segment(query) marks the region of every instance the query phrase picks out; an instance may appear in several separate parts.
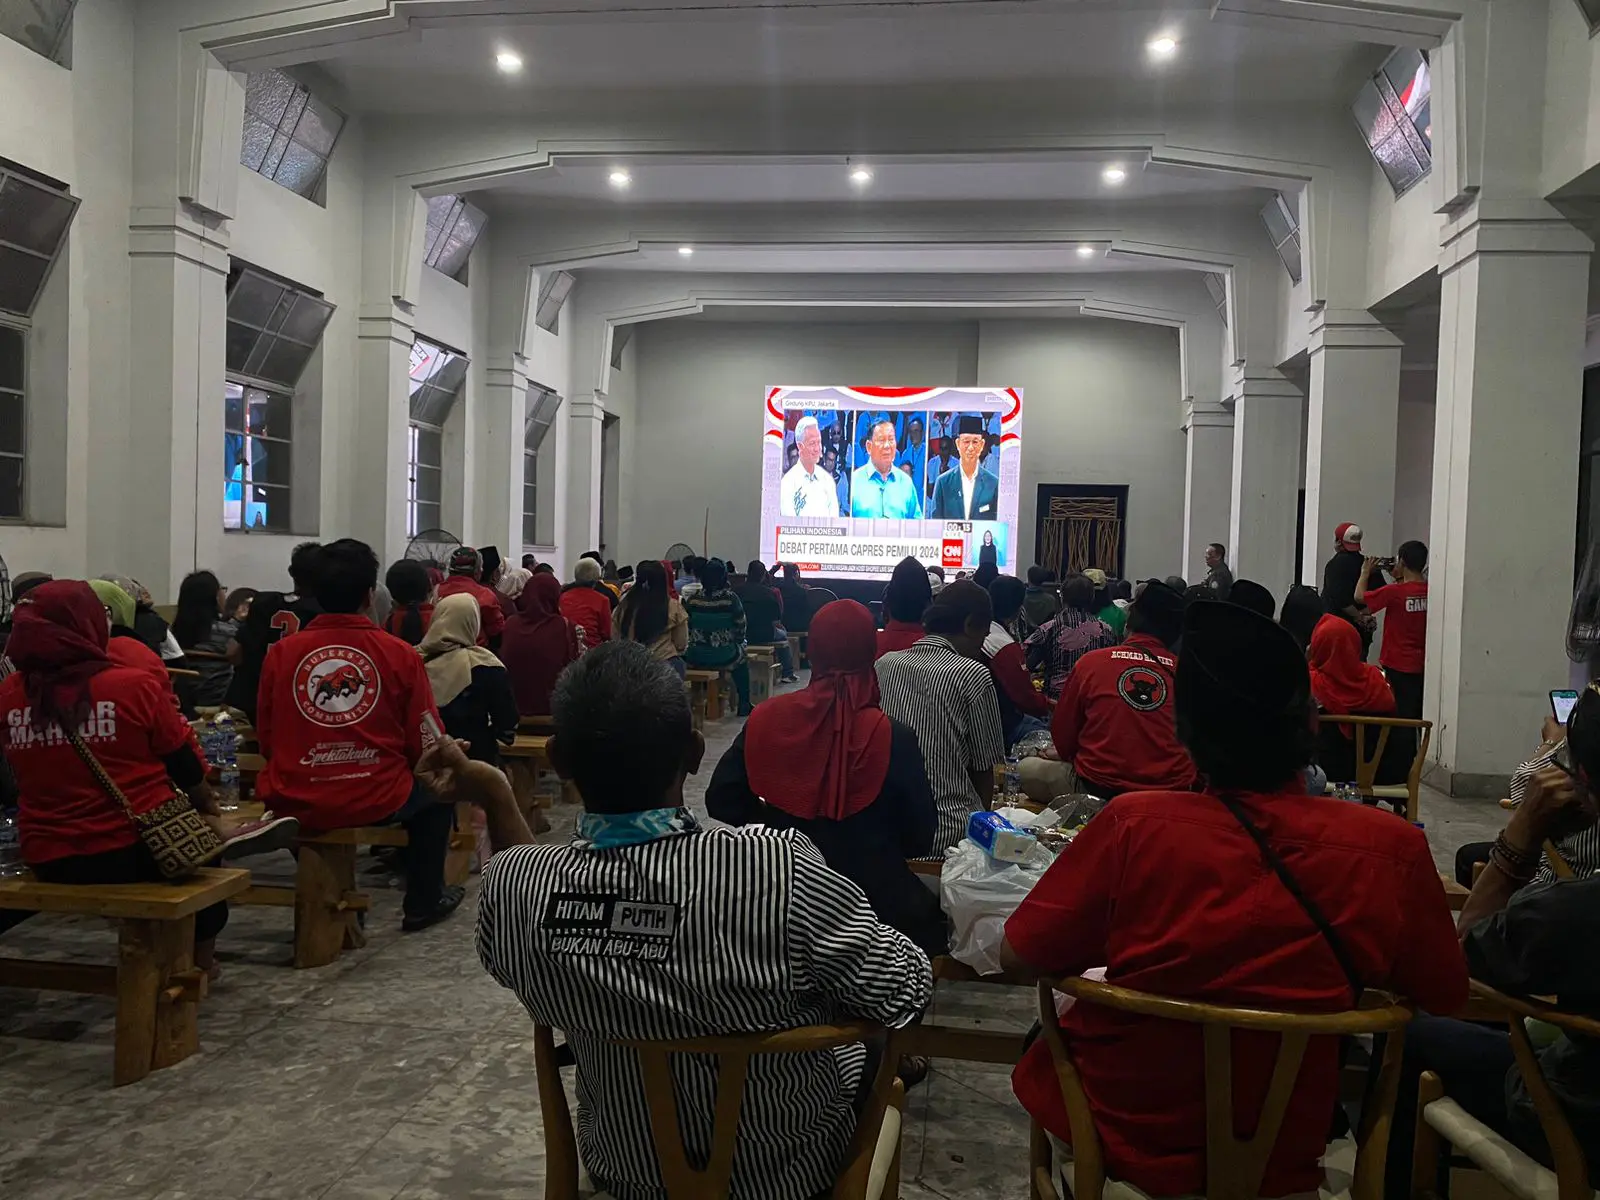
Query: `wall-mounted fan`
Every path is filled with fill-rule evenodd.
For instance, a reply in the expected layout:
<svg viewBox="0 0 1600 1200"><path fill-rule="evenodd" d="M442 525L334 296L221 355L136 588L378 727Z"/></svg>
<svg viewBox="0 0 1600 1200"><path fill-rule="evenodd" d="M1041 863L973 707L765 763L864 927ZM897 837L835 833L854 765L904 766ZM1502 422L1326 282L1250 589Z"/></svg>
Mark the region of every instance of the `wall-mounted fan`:
<svg viewBox="0 0 1600 1200"><path fill-rule="evenodd" d="M408 544L404 557L408 560L420 561L429 566L442 572L447 572L451 555L463 545L460 539L447 531L440 529L431 529L418 533Z"/></svg>

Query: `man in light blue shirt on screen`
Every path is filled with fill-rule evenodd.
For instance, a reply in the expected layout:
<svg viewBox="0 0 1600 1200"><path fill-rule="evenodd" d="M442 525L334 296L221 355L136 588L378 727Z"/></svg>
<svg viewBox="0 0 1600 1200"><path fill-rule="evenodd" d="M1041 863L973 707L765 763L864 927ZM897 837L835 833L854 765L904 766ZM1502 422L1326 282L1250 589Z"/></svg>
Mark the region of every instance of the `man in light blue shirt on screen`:
<svg viewBox="0 0 1600 1200"><path fill-rule="evenodd" d="M886 419L873 424L867 444L869 463L856 469L852 476L852 516L859 518L921 519L921 503L914 483L907 473L893 464L898 448L894 423Z"/></svg>

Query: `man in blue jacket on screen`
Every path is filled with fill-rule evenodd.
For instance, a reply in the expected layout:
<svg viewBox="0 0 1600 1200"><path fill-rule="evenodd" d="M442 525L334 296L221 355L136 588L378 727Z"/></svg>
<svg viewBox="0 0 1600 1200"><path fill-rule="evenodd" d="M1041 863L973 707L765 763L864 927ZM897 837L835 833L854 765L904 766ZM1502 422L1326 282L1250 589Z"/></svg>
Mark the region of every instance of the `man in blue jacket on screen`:
<svg viewBox="0 0 1600 1200"><path fill-rule="evenodd" d="M894 465L898 446L894 421L882 418L871 427L867 443L869 462L852 472L852 517L866 518L920 519L922 506L910 475Z"/></svg>
<svg viewBox="0 0 1600 1200"><path fill-rule="evenodd" d="M959 459L957 466L940 474L936 482L929 514L930 519L961 521L992 521L998 519L999 482L997 475L981 466L980 462L986 443L984 420L980 415L971 414L959 416L955 441Z"/></svg>

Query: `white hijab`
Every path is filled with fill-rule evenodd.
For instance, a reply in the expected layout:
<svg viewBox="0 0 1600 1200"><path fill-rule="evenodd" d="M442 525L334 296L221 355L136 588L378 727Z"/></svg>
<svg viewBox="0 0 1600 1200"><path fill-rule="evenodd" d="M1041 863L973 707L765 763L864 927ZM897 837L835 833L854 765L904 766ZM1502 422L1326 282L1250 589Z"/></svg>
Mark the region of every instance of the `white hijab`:
<svg viewBox="0 0 1600 1200"><path fill-rule="evenodd" d="M481 626L481 615L478 602L471 594L459 593L440 600L435 607L431 623L418 649L426 665L436 704L442 707L449 704L471 684L471 670L477 666L504 666L494 654L476 644Z"/></svg>

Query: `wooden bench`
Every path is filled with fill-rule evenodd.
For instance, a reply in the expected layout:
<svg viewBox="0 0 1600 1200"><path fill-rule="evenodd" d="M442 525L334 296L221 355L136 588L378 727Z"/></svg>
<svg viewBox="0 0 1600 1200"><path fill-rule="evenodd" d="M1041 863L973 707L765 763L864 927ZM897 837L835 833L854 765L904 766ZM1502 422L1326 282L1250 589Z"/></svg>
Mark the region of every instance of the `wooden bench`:
<svg viewBox="0 0 1600 1200"><path fill-rule="evenodd" d="M803 666L809 666L809 662L806 656L808 633L804 631L790 633L788 639L791 655L791 661L796 672Z"/></svg>
<svg viewBox="0 0 1600 1200"><path fill-rule="evenodd" d="M520 727L526 730L530 721L544 722L539 733L521 732L512 746L500 748L501 755L506 761L506 771L519 807L531 828L538 832L540 824L549 825L537 816L536 810L548 806L548 802L539 796L537 788L539 772L550 769L548 753L549 736L552 725L549 718L524 718ZM576 803L576 794L569 784L563 784L563 798Z"/></svg>
<svg viewBox="0 0 1600 1200"><path fill-rule="evenodd" d="M746 647L746 653L750 682L750 700L752 707L770 698L777 691L780 669L776 660L774 646L757 644Z"/></svg>
<svg viewBox="0 0 1600 1200"><path fill-rule="evenodd" d="M686 671L686 683L691 691L691 705L694 711L696 728L703 728L704 722L720 720L722 716L722 696L726 688L724 684L726 672L719 670L691 669Z"/></svg>
<svg viewBox="0 0 1600 1200"><path fill-rule="evenodd" d="M54 990L116 997L113 1086L137 1082L150 1072L182 1061L198 1050L197 1006L208 990L205 973L193 965L194 915L203 908L246 892L251 879L247 870L210 868L180 882L89 885L48 884L28 876L0 881L0 908L105 917L118 922L118 961L116 965L0 958L0 986Z"/></svg>

